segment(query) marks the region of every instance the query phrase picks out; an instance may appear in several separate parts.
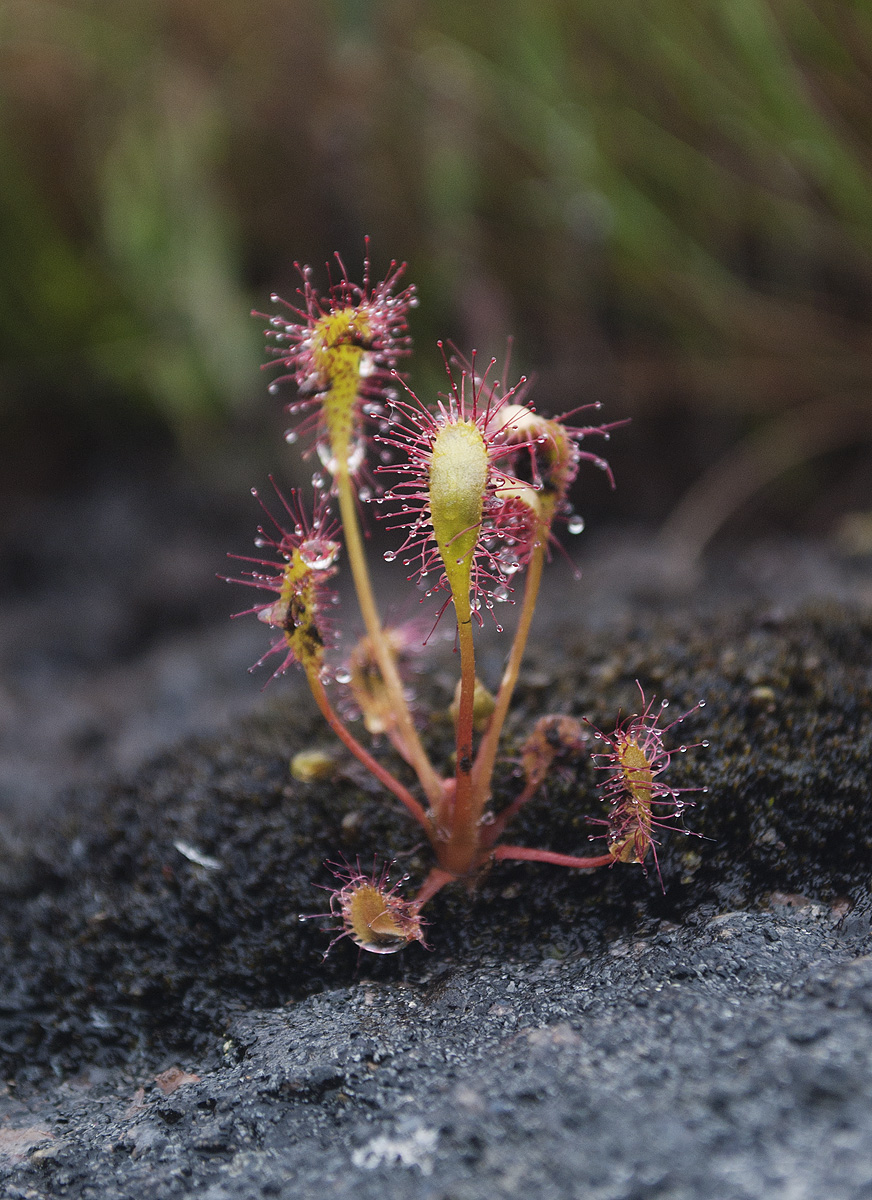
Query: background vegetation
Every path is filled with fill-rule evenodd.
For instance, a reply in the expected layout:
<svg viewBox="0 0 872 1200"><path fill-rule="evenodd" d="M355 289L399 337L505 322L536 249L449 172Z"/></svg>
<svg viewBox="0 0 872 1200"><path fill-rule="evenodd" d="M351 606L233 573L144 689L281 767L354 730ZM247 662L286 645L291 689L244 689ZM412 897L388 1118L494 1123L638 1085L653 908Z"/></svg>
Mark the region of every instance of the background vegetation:
<svg viewBox="0 0 872 1200"><path fill-rule="evenodd" d="M694 550L734 514L829 532L847 511L872 509L869 444L872 433L872 9L862 0L543 0L246 0L2 0L0 14L0 432L9 451L4 490L46 487L80 466L87 449L163 437L204 468L254 431L267 410L258 325L247 314L273 291L294 292L294 260L321 262L336 248L356 271L365 233L372 235L376 272L393 256L407 259L423 300L414 322L416 385L438 387L437 335L498 355L512 331L518 367L537 370L539 405L557 412L597 398L635 423L614 453L621 481L615 504L627 515L668 521L662 535Z"/></svg>

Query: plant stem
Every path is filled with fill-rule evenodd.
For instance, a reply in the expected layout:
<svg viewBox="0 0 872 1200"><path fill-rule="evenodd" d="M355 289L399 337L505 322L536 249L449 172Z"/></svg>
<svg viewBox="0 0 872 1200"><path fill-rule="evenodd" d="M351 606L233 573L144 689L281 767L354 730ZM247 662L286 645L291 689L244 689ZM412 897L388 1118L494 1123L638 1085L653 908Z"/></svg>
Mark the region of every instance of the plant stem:
<svg viewBox="0 0 872 1200"><path fill-rule="evenodd" d="M455 879L453 874L438 867L433 867L415 897L415 903L419 909L443 887Z"/></svg>
<svg viewBox="0 0 872 1200"><path fill-rule="evenodd" d="M322 714L330 726L343 743L374 776L400 800L424 829L429 837L432 831L432 826L428 816L423 807L400 782L387 770L359 743L342 722L330 704L326 691L315 666L306 667L306 675L315 700Z"/></svg>
<svg viewBox="0 0 872 1200"><path fill-rule="evenodd" d="M355 500L346 460L340 459L337 466L335 477L346 548L362 617L386 688L391 698L393 714L412 766L432 808L438 807L443 797L442 782L429 761L412 720L392 651L384 636L375 601L363 547Z"/></svg>
<svg viewBox="0 0 872 1200"><path fill-rule="evenodd" d="M577 857L539 849L508 845L503 844L496 847L493 851L493 857L497 860L512 860L541 862L573 868L583 869L596 868L610 864L615 860L608 854L591 857Z"/></svg>
<svg viewBox="0 0 872 1200"><path fill-rule="evenodd" d="M520 810L536 793L541 785L538 779L526 786L518 797L495 817L494 821L483 831L486 836L482 837L483 844L492 845L501 837L506 827L514 818Z"/></svg>
<svg viewBox="0 0 872 1200"><path fill-rule="evenodd" d="M517 680L531 625L540 586L547 544L548 531L543 529L528 566L524 595L519 620L488 728L482 740L473 770L472 781L477 803L482 811L490 795L492 776L501 734Z"/></svg>
<svg viewBox="0 0 872 1200"><path fill-rule="evenodd" d="M472 866L478 844L478 824L482 810L476 809L472 792L473 721L475 686L475 656L471 614L467 603L466 610L458 621L458 637L461 660L461 686L457 720L455 793L449 822L450 836L443 851L438 854L440 866L456 874L466 874Z"/></svg>

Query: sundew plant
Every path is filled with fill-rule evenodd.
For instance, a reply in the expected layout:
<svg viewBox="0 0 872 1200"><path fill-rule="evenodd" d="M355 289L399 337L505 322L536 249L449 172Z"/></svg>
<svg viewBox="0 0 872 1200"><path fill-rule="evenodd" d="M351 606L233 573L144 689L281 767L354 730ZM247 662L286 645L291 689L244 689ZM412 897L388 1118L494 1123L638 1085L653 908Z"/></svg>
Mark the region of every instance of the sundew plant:
<svg viewBox="0 0 872 1200"><path fill-rule="evenodd" d="M260 663L274 662L276 676L295 664L304 672L319 710L340 741L405 808L433 848L434 865L414 897L389 881L389 864L370 873L338 865L329 907L336 939L347 936L363 949L386 955L424 938L422 908L443 886L460 880L472 887L485 866L503 860L527 860L579 870L656 860L655 830L680 828L684 797L662 779L671 759L663 736L685 718L660 726L660 709L642 695L641 710L607 734L594 730L605 816L593 819L600 852L581 856L513 844L503 838L513 818L538 790L558 754L580 750L589 736L574 717L547 715L538 721L521 749L524 788L498 815L491 812L492 778L557 521L581 529L568 495L581 468L597 468L615 485L606 459L582 446L624 423L584 424L585 406L560 417L544 417L527 401L528 380L497 378L496 361L442 351L447 375L446 390L428 406L407 387L400 367L411 350L406 317L416 302L415 287L403 285L404 266L393 263L381 282L371 282L368 252L360 285L354 283L337 254L338 277L322 295L314 286L311 268L298 267L302 282L294 303L271 296L277 312L263 315L272 363L281 369L269 391L293 383L297 395L287 408L296 421L286 438L318 461L311 504L297 491L263 508L267 519L241 582L268 595L250 609L275 635ZM396 548L385 552L434 603L434 619L454 620L460 675L453 709L457 749L450 774L429 759L400 669L410 634L383 623L375 600L361 526L371 506L396 538ZM497 624L496 606L520 590L519 613L500 684L492 696L476 675L476 632L490 615ZM337 626L331 582L344 547L366 633L337 669ZM368 733L385 736L414 773L418 786L409 787L362 743L330 696L335 687L348 687Z"/></svg>

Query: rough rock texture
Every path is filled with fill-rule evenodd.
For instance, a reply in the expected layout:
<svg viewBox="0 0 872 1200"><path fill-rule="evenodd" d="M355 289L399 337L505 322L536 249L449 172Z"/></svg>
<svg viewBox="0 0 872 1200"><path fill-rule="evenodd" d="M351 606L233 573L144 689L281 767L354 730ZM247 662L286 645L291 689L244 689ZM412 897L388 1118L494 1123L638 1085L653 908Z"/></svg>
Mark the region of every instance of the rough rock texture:
<svg viewBox="0 0 872 1200"><path fill-rule="evenodd" d="M696 1198L854 1198L872 1194L872 960L868 935L837 921L822 905L778 905L766 912L726 912L689 928L615 939L604 952L530 962L428 963L413 984L362 982L287 1006L239 1015L205 1058L142 1080L92 1069L25 1103L5 1100L8 1122L0 1133L8 1197L62 1196L143 1198L190 1194L220 1200L259 1196L408 1197L473 1200L495 1197Z"/></svg>

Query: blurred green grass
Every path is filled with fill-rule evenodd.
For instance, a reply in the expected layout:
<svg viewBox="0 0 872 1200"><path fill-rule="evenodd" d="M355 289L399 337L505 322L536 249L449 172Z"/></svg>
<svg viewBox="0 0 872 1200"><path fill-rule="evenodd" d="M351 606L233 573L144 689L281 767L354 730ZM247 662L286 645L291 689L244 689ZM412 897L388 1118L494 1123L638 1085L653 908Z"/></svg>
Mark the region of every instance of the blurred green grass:
<svg viewBox="0 0 872 1200"><path fill-rule="evenodd" d="M816 401L867 411L872 373L872 10L858 0L615 0L607 6L587 0L432 0L288 0L283 5L226 0L4 0L0 8L0 415L9 440L34 411L75 412L95 425L153 420L192 456L265 412L259 325L247 316L273 290L293 294L295 260L322 262L338 248L354 272L368 232L378 273L393 255L408 260L423 301L415 317L415 382L426 389L438 386L437 336L500 356L507 332L514 334L518 366L538 371L538 402L555 412L601 398L615 415L631 412L639 430L669 426L649 453L683 460L687 481L792 414L801 423ZM640 512L681 486L655 472L637 497ZM843 442L863 440L866 425L851 418Z"/></svg>

